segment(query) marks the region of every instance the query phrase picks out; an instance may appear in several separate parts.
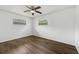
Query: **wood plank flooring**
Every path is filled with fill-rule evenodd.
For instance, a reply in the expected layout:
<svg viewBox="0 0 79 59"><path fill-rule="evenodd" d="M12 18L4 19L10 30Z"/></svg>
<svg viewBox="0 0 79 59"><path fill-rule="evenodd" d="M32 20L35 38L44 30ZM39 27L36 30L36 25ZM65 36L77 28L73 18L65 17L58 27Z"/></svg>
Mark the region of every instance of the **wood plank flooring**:
<svg viewBox="0 0 79 59"><path fill-rule="evenodd" d="M44 38L33 36L29 36L27 37L21 38L9 41L1 43L0 44L0 54L77 54L78 53L75 47L74 46L62 43L51 40L46 39Z"/></svg>

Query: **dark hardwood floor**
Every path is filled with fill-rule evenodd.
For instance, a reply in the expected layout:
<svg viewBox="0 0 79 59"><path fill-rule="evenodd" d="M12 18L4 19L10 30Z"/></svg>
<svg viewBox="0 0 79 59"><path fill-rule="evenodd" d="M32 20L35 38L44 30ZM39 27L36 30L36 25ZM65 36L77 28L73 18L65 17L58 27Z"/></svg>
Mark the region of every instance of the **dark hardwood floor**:
<svg viewBox="0 0 79 59"><path fill-rule="evenodd" d="M46 39L44 38L33 36L29 36L27 37L21 38L9 41L1 43L0 44L0 54L77 54L78 53L75 47L74 46L62 43L51 40Z"/></svg>

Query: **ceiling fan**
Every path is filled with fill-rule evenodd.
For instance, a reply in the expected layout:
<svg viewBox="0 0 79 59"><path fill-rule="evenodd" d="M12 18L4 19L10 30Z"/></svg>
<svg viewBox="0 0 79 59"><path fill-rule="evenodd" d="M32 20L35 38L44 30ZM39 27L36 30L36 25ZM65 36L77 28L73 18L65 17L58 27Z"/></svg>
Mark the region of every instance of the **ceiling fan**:
<svg viewBox="0 0 79 59"><path fill-rule="evenodd" d="M31 12L33 16L35 13L35 12L41 14L43 13L37 10L41 8L40 6L25 6L30 10L26 10L23 12Z"/></svg>

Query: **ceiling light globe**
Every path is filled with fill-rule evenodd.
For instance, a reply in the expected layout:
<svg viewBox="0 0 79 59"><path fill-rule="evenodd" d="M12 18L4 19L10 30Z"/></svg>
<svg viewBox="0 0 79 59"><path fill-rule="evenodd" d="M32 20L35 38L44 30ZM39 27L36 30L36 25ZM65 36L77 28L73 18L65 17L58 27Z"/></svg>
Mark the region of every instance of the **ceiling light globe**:
<svg viewBox="0 0 79 59"><path fill-rule="evenodd" d="M33 9L31 12L34 13Z"/></svg>

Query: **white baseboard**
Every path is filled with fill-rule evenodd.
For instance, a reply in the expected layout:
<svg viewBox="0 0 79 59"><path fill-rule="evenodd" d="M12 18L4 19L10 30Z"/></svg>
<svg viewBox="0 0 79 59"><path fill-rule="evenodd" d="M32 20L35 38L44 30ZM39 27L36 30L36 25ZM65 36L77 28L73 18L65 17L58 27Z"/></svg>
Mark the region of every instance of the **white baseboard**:
<svg viewBox="0 0 79 59"><path fill-rule="evenodd" d="M11 38L0 41L0 43L12 40L24 37L30 36L31 34L30 35L26 35L24 36L20 35L20 36L11 37Z"/></svg>
<svg viewBox="0 0 79 59"><path fill-rule="evenodd" d="M74 46L76 45L74 44L73 44L65 42L58 40L56 40L58 39L51 36L47 35L33 35L36 36L48 39L56 41L67 44Z"/></svg>

